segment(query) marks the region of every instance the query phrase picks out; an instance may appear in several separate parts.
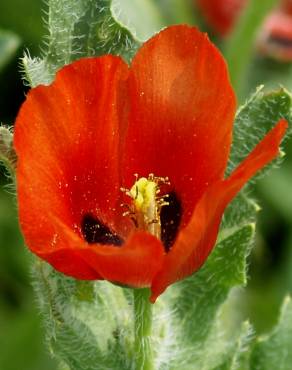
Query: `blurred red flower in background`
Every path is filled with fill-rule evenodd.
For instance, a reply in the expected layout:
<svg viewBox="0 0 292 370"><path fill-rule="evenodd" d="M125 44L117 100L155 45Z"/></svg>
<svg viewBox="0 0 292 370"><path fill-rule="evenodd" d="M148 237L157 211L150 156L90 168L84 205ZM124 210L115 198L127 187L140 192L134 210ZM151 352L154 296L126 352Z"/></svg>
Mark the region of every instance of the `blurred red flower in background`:
<svg viewBox="0 0 292 370"><path fill-rule="evenodd" d="M287 0L282 2L282 6L274 10L266 19L260 31L259 36L257 42L258 49L261 54L268 56L280 61L287 62L292 62L292 0Z"/></svg>
<svg viewBox="0 0 292 370"><path fill-rule="evenodd" d="M268 15L263 24L260 30L257 42L258 49L261 54L268 56L281 61L292 61L292 0L283 0L279 2L279 6ZM248 0L197 0L197 3L208 25L217 33L222 36L228 36L232 31L239 17L248 3ZM257 0L249 0L253 2Z"/></svg>
<svg viewBox="0 0 292 370"><path fill-rule="evenodd" d="M288 124L282 119L228 178L224 179L230 148L236 103L234 93L230 85L226 65L221 55L204 34L193 28L185 26L173 26L159 33L142 46L129 67L120 57L108 56L82 59L62 68L50 86L40 86L31 90L17 117L15 132L15 147L18 155L17 184L20 224L27 244L30 250L65 274L80 279L103 279L134 287L152 287L152 302L171 284L195 272L205 261L215 244L222 215L227 205L250 177L278 154L278 147Z"/></svg>
<svg viewBox="0 0 292 370"><path fill-rule="evenodd" d="M232 30L235 24L237 19L247 3L247 0L197 0L197 3L203 14L206 20L209 25L214 31L222 36L228 35Z"/></svg>

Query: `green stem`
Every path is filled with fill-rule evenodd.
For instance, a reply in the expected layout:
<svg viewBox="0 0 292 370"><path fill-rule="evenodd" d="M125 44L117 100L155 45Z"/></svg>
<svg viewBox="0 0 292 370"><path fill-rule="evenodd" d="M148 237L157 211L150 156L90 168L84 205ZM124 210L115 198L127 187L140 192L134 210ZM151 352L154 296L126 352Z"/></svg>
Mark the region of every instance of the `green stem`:
<svg viewBox="0 0 292 370"><path fill-rule="evenodd" d="M134 289L134 308L135 342L135 370L154 370L153 355L151 338L152 322L152 305L149 300L150 293L149 289Z"/></svg>
<svg viewBox="0 0 292 370"><path fill-rule="evenodd" d="M250 63L257 32L265 17L273 8L278 2L278 0L249 0L248 5L240 19L235 30L227 42L224 53L228 63L231 80L234 88L239 95L242 93L245 74L247 67Z"/></svg>

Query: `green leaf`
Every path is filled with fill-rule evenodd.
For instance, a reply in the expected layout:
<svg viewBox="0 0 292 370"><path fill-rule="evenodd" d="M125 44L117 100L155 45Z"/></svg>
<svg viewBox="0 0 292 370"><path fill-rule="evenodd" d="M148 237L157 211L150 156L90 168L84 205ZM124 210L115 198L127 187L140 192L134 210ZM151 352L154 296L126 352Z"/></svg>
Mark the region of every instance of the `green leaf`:
<svg viewBox="0 0 292 370"><path fill-rule="evenodd" d="M233 344L225 362L217 367L217 368L213 370L250 370L249 364L250 356L250 347L253 337L253 330L251 326L248 322L244 322L242 325L241 331L239 335L233 343Z"/></svg>
<svg viewBox="0 0 292 370"><path fill-rule="evenodd" d="M228 342L225 343L221 338L220 346L216 345L215 351L214 342L218 343L218 338L222 336L221 331L216 326L220 325L218 318L221 306L226 299L231 288L246 283L246 258L249 253L254 234L254 224L250 224L243 226L241 225L228 235L222 237L205 264L199 271L189 278L182 281L175 286L176 294L174 292L174 309L178 322L177 327L180 327L181 337L176 332L180 346L186 350L181 354L178 353L172 364L171 369L182 368L178 365L183 361L189 365L185 369L213 369L211 363L219 365L225 358L227 350L230 346ZM206 357L210 363L207 367Z"/></svg>
<svg viewBox="0 0 292 370"><path fill-rule="evenodd" d="M228 174L247 156L256 145L275 124L282 118L286 118L290 124L290 132L292 120L291 111L292 103L291 96L285 89L264 94L261 88L259 88L244 105L240 107L237 113L234 126L232 149L228 166ZM279 164L280 158L273 162L275 164Z"/></svg>
<svg viewBox="0 0 292 370"><path fill-rule="evenodd" d="M254 200L246 195L244 191L241 191L237 196L227 208L224 213L223 219L222 221L218 238L218 241L233 233L237 229L249 223L255 223L256 219L256 215L260 208Z"/></svg>
<svg viewBox="0 0 292 370"><path fill-rule="evenodd" d="M49 33L46 44L46 51L42 59L32 59L27 56L23 59L25 78L29 85L33 87L42 83L47 84L53 79L55 74L58 69L71 62L82 57L96 56L106 54L120 55L126 60L130 60L134 54L140 43L131 33L127 28L118 21L115 15L119 13L115 2L115 14L112 10L112 0L49 0L48 5L49 7L47 24Z"/></svg>
<svg viewBox="0 0 292 370"><path fill-rule="evenodd" d="M284 302L281 312L279 323L269 335L260 337L258 338L251 355L251 370L269 370L273 369L282 370L290 370L292 362L292 305L291 298L287 297Z"/></svg>
<svg viewBox="0 0 292 370"><path fill-rule="evenodd" d="M0 30L0 72L3 68L10 60L15 54L20 44L20 40L18 36L13 33L8 31Z"/></svg>
<svg viewBox="0 0 292 370"><path fill-rule="evenodd" d="M254 224L249 224L238 229L221 240L214 249L204 266L195 274L189 278L184 280L178 284L178 299L176 305L177 312L183 319L185 326L185 333L189 333L188 337L192 340L198 341L206 336L215 314L218 306L224 302L231 287L241 284L245 284L246 280L246 257L249 253L254 234ZM193 317L192 321L189 317Z"/></svg>
<svg viewBox="0 0 292 370"><path fill-rule="evenodd" d="M157 32L166 25L166 21L163 18L163 14L160 10L156 0L112 0L112 13L115 19L116 19L128 28L134 36L135 35L140 40L144 41L150 38L153 34Z"/></svg>
<svg viewBox="0 0 292 370"><path fill-rule="evenodd" d="M48 264L38 261L35 265L33 273L35 290L39 306L46 329L48 343L54 355L60 360L69 366L70 370L131 369L131 358L130 351L133 344L133 322L132 311L122 288L118 287L106 282L81 282L66 277L53 270Z"/></svg>

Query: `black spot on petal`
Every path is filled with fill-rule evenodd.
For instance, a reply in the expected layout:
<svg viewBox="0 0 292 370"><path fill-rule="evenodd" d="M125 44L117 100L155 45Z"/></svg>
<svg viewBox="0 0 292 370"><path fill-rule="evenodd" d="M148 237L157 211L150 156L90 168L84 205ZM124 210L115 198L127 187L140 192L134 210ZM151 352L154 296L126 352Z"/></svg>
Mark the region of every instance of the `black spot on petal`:
<svg viewBox="0 0 292 370"><path fill-rule="evenodd" d="M178 198L175 192L171 192L166 200L170 204L162 207L160 215L161 227L161 239L167 253L171 248L174 242L178 232L181 221L182 215L182 209L181 202Z"/></svg>
<svg viewBox="0 0 292 370"><path fill-rule="evenodd" d="M123 239L119 237L116 233L112 232L108 227L96 218L89 214L85 214L83 218L81 225L82 234L87 243L92 244L97 243L106 245L110 245L121 246L123 243Z"/></svg>

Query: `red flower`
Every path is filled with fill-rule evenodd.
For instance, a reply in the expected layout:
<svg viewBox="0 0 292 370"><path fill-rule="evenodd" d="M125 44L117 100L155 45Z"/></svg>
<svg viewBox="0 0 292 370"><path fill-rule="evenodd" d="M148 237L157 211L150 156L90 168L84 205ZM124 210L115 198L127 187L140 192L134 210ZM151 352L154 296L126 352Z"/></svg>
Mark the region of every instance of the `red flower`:
<svg viewBox="0 0 292 370"><path fill-rule="evenodd" d="M208 23L210 27L212 27L214 31L222 36L229 34L236 22L241 12L247 4L247 0L197 0L198 5L201 10L203 15Z"/></svg>
<svg viewBox="0 0 292 370"><path fill-rule="evenodd" d="M292 15L292 0L281 0L281 6L283 10L286 14Z"/></svg>
<svg viewBox="0 0 292 370"><path fill-rule="evenodd" d="M263 25L259 34L257 45L260 53L264 55L283 62L292 62L292 1L289 0L289 3L283 4L283 7L275 10L267 17Z"/></svg>
<svg viewBox="0 0 292 370"><path fill-rule="evenodd" d="M234 93L230 85L225 63L221 55L204 34L188 26L172 26L151 39L139 50L130 67L119 57L109 56L83 59L63 68L50 86L40 86L30 91L16 121L15 146L18 156L17 179L20 223L28 248L62 272L79 279L103 279L135 287L151 286L153 301L171 284L195 272L204 262L214 246L223 210L250 177L278 154L278 147L287 125L284 120L280 121L228 179L223 178L229 154L236 103ZM144 178L138 179L133 187L135 173ZM126 202L129 211L120 206ZM124 193L121 186L131 189Z"/></svg>
<svg viewBox="0 0 292 370"><path fill-rule="evenodd" d="M281 0L279 7L272 11L266 18L261 28L257 42L258 49L261 54L283 62L288 62L292 61L292 0ZM227 36L232 30L236 23L237 19L247 4L247 0L197 0L198 5L209 26L217 33L222 36Z"/></svg>

